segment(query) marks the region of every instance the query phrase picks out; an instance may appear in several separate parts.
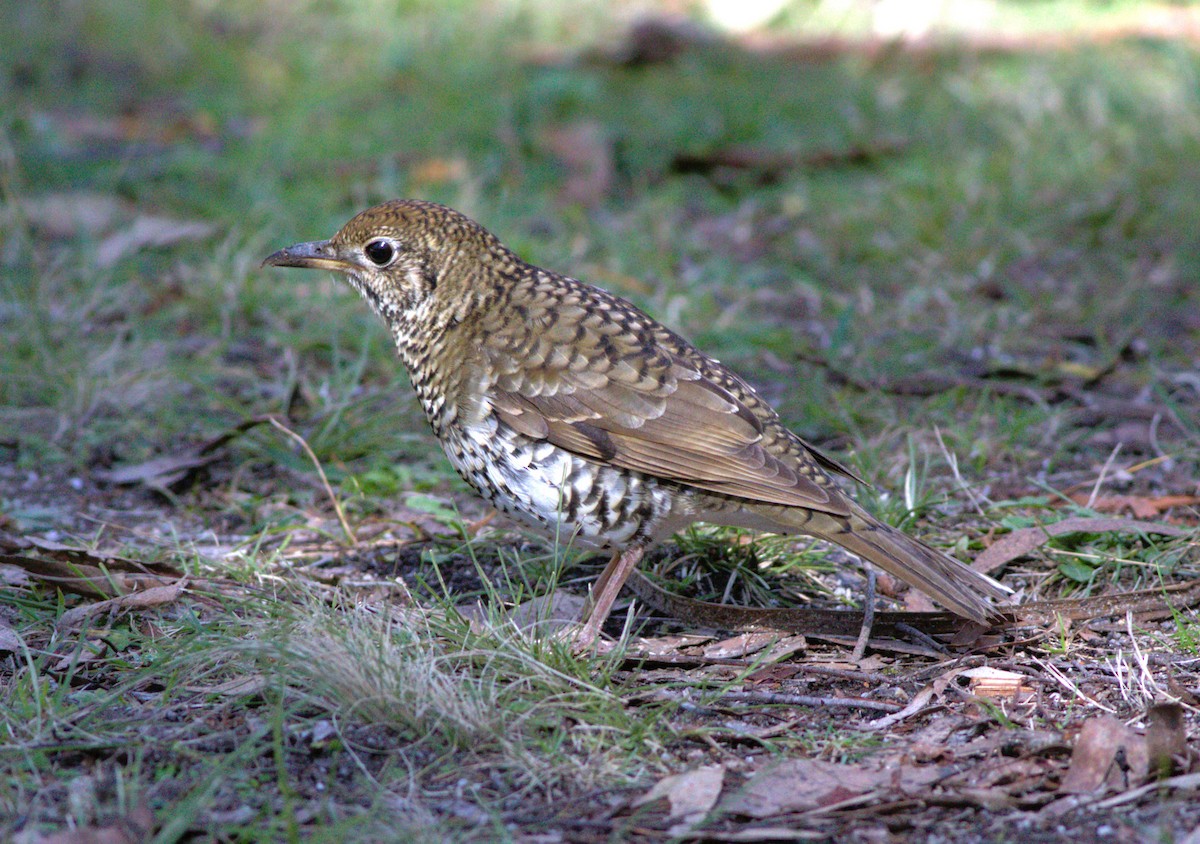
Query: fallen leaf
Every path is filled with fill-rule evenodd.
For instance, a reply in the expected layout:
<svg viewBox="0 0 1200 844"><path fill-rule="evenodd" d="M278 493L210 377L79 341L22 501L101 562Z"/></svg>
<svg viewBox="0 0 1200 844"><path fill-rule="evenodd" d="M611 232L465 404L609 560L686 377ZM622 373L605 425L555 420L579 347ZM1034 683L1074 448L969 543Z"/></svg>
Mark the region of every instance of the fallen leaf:
<svg viewBox="0 0 1200 844"><path fill-rule="evenodd" d="M1107 533L1111 532L1155 534L1170 536L1179 536L1191 532L1183 528L1161 523L1119 518L1102 518L1075 517L1041 526L1019 529L1001 538L977 556L971 567L982 573L989 573L1041 546L1054 537L1072 533Z"/></svg>
<svg viewBox="0 0 1200 844"><path fill-rule="evenodd" d="M268 687L268 680L261 674L252 674L245 676L234 678L221 683L209 685L186 685L182 687L187 691L203 694L226 696L246 696L258 694Z"/></svg>
<svg viewBox="0 0 1200 844"><path fill-rule="evenodd" d="M30 578L28 572L21 568L0 561L0 584L12 587L28 585Z"/></svg>
<svg viewBox="0 0 1200 844"><path fill-rule="evenodd" d="M760 664L777 662L799 652L804 652L807 648L807 640L805 636L797 634L785 636L772 644L765 655L759 660Z"/></svg>
<svg viewBox="0 0 1200 844"><path fill-rule="evenodd" d="M71 547L50 541L0 532L0 563L16 566L25 571L33 580L76 594L105 598L127 594L151 586L158 586L180 578L181 572L172 566L162 563L146 563L121 557Z"/></svg>
<svg viewBox="0 0 1200 844"><path fill-rule="evenodd" d="M1094 499L1088 493L1078 492L1071 495L1070 499L1076 503L1102 513L1120 513L1128 511L1136 518L1143 519L1153 518L1175 507L1185 507L1200 504L1200 496L1190 495L1141 496L1131 495L1117 495L1099 496Z"/></svg>
<svg viewBox="0 0 1200 844"><path fill-rule="evenodd" d="M782 633L761 631L742 633L730 638L706 646L701 653L707 658L738 658L755 653L781 640Z"/></svg>
<svg viewBox="0 0 1200 844"><path fill-rule="evenodd" d="M206 222L188 221L156 216L140 216L129 226L107 237L96 247L94 258L95 265L101 269L113 266L124 257L147 248L161 248L185 241L202 240L212 236L217 230L215 225Z"/></svg>
<svg viewBox="0 0 1200 844"><path fill-rule="evenodd" d="M85 149L93 155L115 150L150 152L158 151L167 145L184 141L211 143L218 141L219 126L212 113L205 111L192 111L182 103L156 99L122 112L118 115L88 113L73 109L66 111L47 111L37 113L37 121L66 144ZM238 130L230 133L245 137L256 130L255 122L231 120L228 128Z"/></svg>
<svg viewBox="0 0 1200 844"><path fill-rule="evenodd" d="M100 481L121 485L142 484L156 488L168 488L179 483L188 477L191 472L212 463L220 457L220 453L214 450L203 454L196 448L190 448L178 454L158 456L137 464L124 466L111 470L96 470L91 474Z"/></svg>
<svg viewBox="0 0 1200 844"><path fill-rule="evenodd" d="M939 695L945 690L945 684L939 689L935 687L935 683L930 683L917 692L903 709L861 725L860 730L875 732L891 728L896 724L916 714L924 709L931 703L935 696Z"/></svg>
<svg viewBox="0 0 1200 844"><path fill-rule="evenodd" d="M21 639L5 618L0 617L0 654L20 651L21 646Z"/></svg>
<svg viewBox="0 0 1200 844"><path fill-rule="evenodd" d="M512 628L546 638L579 622L586 604L586 599L578 595L559 589L547 595L537 597L524 602L498 617L498 625ZM486 634L493 631L497 621L494 611L480 602L458 606L456 611L470 623L472 630L480 634Z"/></svg>
<svg viewBox="0 0 1200 844"><path fill-rule="evenodd" d="M1006 795L1022 794L1039 787L1043 782L1048 771L1057 769L1057 763L1037 756L1027 756L1014 758L996 754L979 760L974 764L939 782L939 787L949 789L971 791L997 790Z"/></svg>
<svg viewBox="0 0 1200 844"><path fill-rule="evenodd" d="M1160 779L1173 775L1180 762L1187 759L1187 735L1184 718L1184 710L1179 704L1171 702L1152 705L1147 712L1145 738L1150 773Z"/></svg>
<svg viewBox="0 0 1200 844"><path fill-rule="evenodd" d="M710 765L682 773L665 777L632 804L635 808L665 798L670 805L669 819L682 821L685 827L693 826L704 818L717 802L723 786L725 771L724 765ZM675 828L671 834L680 834L683 830Z"/></svg>
<svg viewBox="0 0 1200 844"><path fill-rule="evenodd" d="M1104 790L1124 791L1142 782L1146 777L1148 769L1147 747L1144 739L1111 715L1102 715L1085 720L1073 749L1069 768L1060 786L1060 792L1067 794L1086 794Z"/></svg>
<svg viewBox="0 0 1200 844"><path fill-rule="evenodd" d="M234 438L259 425L269 422L271 418L268 414L249 418L203 443L186 448L175 454L161 455L139 463L120 466L109 470L94 470L91 475L99 481L120 485L142 484L153 489L166 490L186 480L194 471L216 461L221 455L219 448Z"/></svg>
<svg viewBox="0 0 1200 844"><path fill-rule="evenodd" d="M440 185L445 183L462 181L468 177L469 173L468 165L465 159L458 157L446 158L436 157L422 160L413 164L409 172L410 179L415 183L423 185Z"/></svg>
<svg viewBox="0 0 1200 844"><path fill-rule="evenodd" d="M584 597L558 588L548 595L538 597L517 606L508 613L505 620L524 632L534 632L540 635L548 635L575 623L582 617L587 601Z"/></svg>
<svg viewBox="0 0 1200 844"><path fill-rule="evenodd" d="M154 586L124 595L95 603L82 605L68 610L61 615L56 624L59 629L67 629L79 626L91 616L104 612L118 613L122 611L153 608L174 602L179 596L186 585L186 578L181 578L174 583L161 586Z"/></svg>
<svg viewBox="0 0 1200 844"><path fill-rule="evenodd" d="M790 759L773 764L753 776L743 787L721 803L721 810L726 813L761 818L787 813L807 811L879 792L904 791L926 785L942 775L938 766L912 766L874 760L860 764L841 764L815 759Z"/></svg>
<svg viewBox="0 0 1200 844"><path fill-rule="evenodd" d="M689 633L682 633L657 637L637 638L632 644L636 645L638 653L650 656L656 656L675 653L685 648L693 647L709 641L714 637L708 635Z"/></svg>
<svg viewBox="0 0 1200 844"><path fill-rule="evenodd" d="M798 675L802 670L800 666L790 664L786 665L772 664L756 670L747 676L744 684L749 688L764 686L776 687L784 681Z"/></svg>

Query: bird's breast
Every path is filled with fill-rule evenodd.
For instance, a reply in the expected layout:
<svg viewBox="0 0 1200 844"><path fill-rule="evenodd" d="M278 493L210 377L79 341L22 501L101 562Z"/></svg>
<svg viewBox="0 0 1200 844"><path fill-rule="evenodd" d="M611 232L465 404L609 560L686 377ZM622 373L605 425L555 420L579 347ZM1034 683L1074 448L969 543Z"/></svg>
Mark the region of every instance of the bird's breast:
<svg viewBox="0 0 1200 844"><path fill-rule="evenodd" d="M620 546L632 542L656 541L672 509L672 491L654 478L583 458L546 441L525 437L490 415L478 423L453 429L443 442L448 457L462 477L497 508L549 533L561 541L573 540L586 547L603 548Z"/></svg>

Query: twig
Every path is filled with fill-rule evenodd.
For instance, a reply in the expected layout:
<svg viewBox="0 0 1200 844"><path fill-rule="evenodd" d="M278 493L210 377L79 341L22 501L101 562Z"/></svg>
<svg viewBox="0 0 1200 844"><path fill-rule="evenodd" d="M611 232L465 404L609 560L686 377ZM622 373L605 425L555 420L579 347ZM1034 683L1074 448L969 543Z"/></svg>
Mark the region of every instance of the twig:
<svg viewBox="0 0 1200 844"><path fill-rule="evenodd" d="M862 725L857 728L864 731L877 731L890 728L927 707L933 699L936 690L934 684L930 683L920 690L903 709Z"/></svg>
<svg viewBox="0 0 1200 844"><path fill-rule="evenodd" d="M947 648L941 643L925 632L907 623L902 622L896 625L896 631L909 637L914 641L927 647L939 654L945 654L949 652Z"/></svg>
<svg viewBox="0 0 1200 844"><path fill-rule="evenodd" d="M334 509L342 529L348 540L348 544L352 546L357 544L357 539L345 516L340 504L335 495L324 471L317 457L304 438L281 423L272 415L268 420L272 426L290 437L300 445L313 463Z"/></svg>
<svg viewBox="0 0 1200 844"><path fill-rule="evenodd" d="M1194 790L1200 787L1200 774L1193 773L1180 775L1163 780L1157 780L1110 798L1093 803L1096 808L1110 808L1137 800L1149 792L1162 789Z"/></svg>
<svg viewBox="0 0 1200 844"><path fill-rule="evenodd" d="M715 702L720 703L745 703L778 704L798 706L858 708L889 713L900 712L901 706L894 704L857 698L842 698L819 696L797 695L762 692L729 692L720 696Z"/></svg>

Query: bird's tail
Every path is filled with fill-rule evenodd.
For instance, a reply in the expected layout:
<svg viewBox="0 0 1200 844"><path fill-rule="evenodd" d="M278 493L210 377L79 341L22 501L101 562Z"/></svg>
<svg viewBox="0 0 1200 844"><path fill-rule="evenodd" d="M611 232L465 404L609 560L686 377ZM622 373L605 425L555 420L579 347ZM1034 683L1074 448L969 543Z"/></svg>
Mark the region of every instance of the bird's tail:
<svg viewBox="0 0 1200 844"><path fill-rule="evenodd" d="M998 610L986 598L1002 598L1012 593L1009 589L990 577L878 520L855 505L849 517L831 517L815 531L816 525L810 522L804 530L841 546L918 589L951 611L981 623L986 623L998 615Z"/></svg>

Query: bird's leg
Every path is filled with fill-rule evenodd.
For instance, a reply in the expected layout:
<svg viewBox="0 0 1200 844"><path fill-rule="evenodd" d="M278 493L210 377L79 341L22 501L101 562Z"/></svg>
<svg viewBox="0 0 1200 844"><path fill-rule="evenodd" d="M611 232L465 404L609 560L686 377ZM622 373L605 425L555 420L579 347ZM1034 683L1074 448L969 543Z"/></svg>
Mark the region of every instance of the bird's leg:
<svg viewBox="0 0 1200 844"><path fill-rule="evenodd" d="M601 627L608 617L619 593L632 571L641 560L645 550L642 545L631 545L624 550L615 554L600 575L593 588L592 593L584 610L583 625L573 634L574 648L581 651L590 647L599 635Z"/></svg>
<svg viewBox="0 0 1200 844"><path fill-rule="evenodd" d="M851 656L851 661L857 662L862 659L869 641L874 621L875 605L875 594L877 574L869 564L866 568L866 587L863 602L864 612L862 626Z"/></svg>

